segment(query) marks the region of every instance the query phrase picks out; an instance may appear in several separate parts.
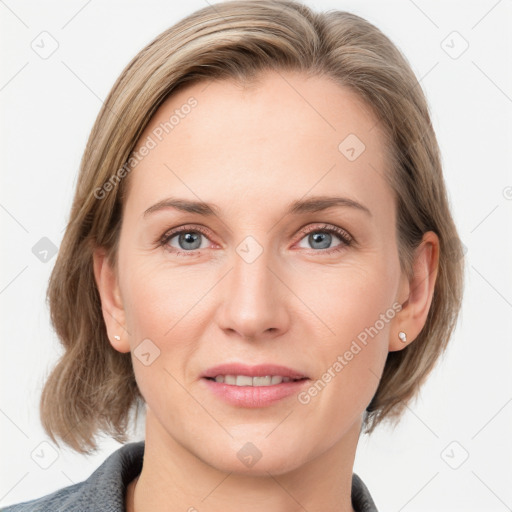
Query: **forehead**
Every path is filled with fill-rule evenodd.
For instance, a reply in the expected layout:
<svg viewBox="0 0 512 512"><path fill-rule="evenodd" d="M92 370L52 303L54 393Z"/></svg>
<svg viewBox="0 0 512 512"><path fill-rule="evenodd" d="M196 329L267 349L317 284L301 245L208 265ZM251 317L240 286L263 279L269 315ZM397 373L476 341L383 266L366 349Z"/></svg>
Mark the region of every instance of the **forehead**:
<svg viewBox="0 0 512 512"><path fill-rule="evenodd" d="M357 94L326 77L316 76L309 77L297 72L268 71L260 74L257 80L246 85L228 79L197 82L174 93L156 111L139 140L134 153L144 153L130 175L130 189L127 202L138 211L163 198L166 193L215 202L218 197L243 193L248 206L271 196L275 204L275 190L280 190L283 201L288 202L309 192L328 193L335 187L348 190L357 195L365 189L368 201L386 185L383 175L387 164L388 149L382 129L371 110Z"/></svg>

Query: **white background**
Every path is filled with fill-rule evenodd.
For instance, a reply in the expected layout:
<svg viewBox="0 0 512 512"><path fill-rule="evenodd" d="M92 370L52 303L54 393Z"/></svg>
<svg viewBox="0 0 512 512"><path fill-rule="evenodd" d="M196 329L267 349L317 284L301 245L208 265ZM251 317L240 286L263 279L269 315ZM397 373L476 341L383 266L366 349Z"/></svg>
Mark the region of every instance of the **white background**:
<svg viewBox="0 0 512 512"><path fill-rule="evenodd" d="M363 478L381 511L503 511L512 509L512 328L512 252L511 248L512 190L512 0L450 1L405 0L387 1L317 1L306 2L318 10L334 8L360 14L385 32L406 55L427 95L443 157L444 170L455 220L467 252L466 290L462 315L448 351L396 429L383 427L360 440L354 470ZM1 157L0 217L2 232L0 291L1 331L0 506L32 499L87 478L119 444L106 438L95 456L87 457L54 446L56 461L44 470L30 456L46 438L39 421L38 406L43 380L62 350L50 325L45 299L46 285L56 257L42 263L31 250L43 236L59 247L71 203L80 159L89 133L104 98L128 61L158 34L189 13L208 4L205 0L182 2L155 0L137 2L70 0L40 2L0 0L2 57L0 69ZM58 42L58 49L45 60L30 47L44 30ZM464 41L452 31L457 31L470 45L457 59L452 58ZM139 427L132 440L142 439L143 433ZM43 445L48 458L52 448Z"/></svg>

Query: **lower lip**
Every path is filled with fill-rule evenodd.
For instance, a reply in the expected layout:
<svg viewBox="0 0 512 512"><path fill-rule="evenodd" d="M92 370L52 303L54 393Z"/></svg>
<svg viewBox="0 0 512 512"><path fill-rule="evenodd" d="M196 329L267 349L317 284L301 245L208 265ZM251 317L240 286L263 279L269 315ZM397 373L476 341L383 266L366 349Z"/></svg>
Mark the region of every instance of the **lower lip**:
<svg viewBox="0 0 512 512"><path fill-rule="evenodd" d="M309 381L308 379L286 382L269 386L242 386L230 385L205 378L200 379L205 383L209 390L228 403L232 405L250 408L264 407L269 405L282 399L298 393Z"/></svg>

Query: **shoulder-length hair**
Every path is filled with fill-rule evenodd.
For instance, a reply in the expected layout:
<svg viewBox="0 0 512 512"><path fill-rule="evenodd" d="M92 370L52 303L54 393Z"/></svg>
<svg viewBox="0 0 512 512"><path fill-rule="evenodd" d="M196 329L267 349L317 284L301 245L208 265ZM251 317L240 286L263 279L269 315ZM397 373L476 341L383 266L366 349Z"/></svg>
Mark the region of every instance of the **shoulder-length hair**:
<svg viewBox="0 0 512 512"><path fill-rule="evenodd" d="M97 449L95 435L101 431L124 443L131 413L139 411L144 402L135 380L130 353L117 352L109 342L93 271L93 250L101 246L107 250L110 263L115 267L123 206L133 160L130 156L141 134L152 116L165 99L180 88L199 80L232 79L247 83L263 70L295 70L310 75L326 76L358 94L375 115L389 140L389 160L392 164L386 175L395 197L397 217L396 230L402 269L410 275L413 252L426 231L434 231L440 239L439 268L432 301L426 323L416 340L402 350L389 352L378 388L366 411L363 426L368 434L385 418L398 420L406 405L415 395L448 343L459 313L463 284L463 251L450 211L442 173L440 154L424 94L407 60L392 42L373 24L351 13L338 11L318 13L295 1L275 0L233 0L199 9L159 35L136 55L119 76L96 119L83 155L69 220L49 283L47 293L52 323L64 348L63 354L47 379L41 396L40 411L43 427L54 442L57 436L79 453L88 453Z"/></svg>

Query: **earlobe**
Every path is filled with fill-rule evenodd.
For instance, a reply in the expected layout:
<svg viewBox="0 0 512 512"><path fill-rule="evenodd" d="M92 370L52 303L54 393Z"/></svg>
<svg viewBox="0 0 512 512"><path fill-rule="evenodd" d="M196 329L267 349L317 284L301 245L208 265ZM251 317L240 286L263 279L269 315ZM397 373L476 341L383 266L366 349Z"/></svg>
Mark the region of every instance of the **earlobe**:
<svg viewBox="0 0 512 512"><path fill-rule="evenodd" d="M389 351L401 350L413 342L425 325L432 301L438 271L439 257L439 238L434 232L430 231L424 234L421 243L415 251L412 276L408 277L405 284L408 289L408 294L402 304L402 309L398 315L390 336Z"/></svg>
<svg viewBox="0 0 512 512"><path fill-rule="evenodd" d="M93 262L95 279L101 301L103 315L109 340L114 349L120 352L125 353L130 351L129 341L125 324L125 314L116 273L109 263L106 250L101 247L97 247L93 253Z"/></svg>

